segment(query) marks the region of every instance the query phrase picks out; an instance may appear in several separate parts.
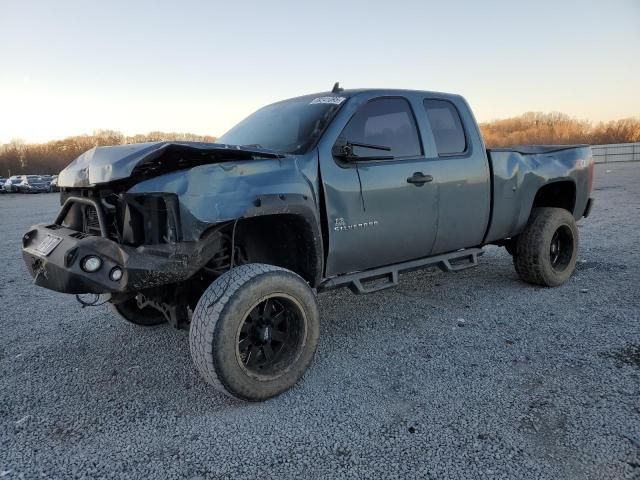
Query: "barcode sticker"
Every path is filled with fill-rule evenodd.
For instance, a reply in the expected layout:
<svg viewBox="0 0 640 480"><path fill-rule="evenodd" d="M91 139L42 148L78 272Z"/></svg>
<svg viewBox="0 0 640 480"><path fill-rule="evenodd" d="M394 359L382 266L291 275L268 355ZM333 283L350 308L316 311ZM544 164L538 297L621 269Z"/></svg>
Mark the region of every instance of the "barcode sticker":
<svg viewBox="0 0 640 480"><path fill-rule="evenodd" d="M334 104L338 105L342 103L345 99L345 97L333 96L328 96L326 97L319 97L314 99L309 103L312 104Z"/></svg>

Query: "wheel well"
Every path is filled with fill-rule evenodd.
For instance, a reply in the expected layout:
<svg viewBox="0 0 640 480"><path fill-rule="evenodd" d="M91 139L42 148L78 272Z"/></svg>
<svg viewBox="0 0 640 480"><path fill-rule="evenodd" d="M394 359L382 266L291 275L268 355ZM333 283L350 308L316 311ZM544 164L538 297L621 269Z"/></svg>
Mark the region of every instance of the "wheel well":
<svg viewBox="0 0 640 480"><path fill-rule="evenodd" d="M574 210L576 198L576 190L575 183L571 181L560 181L545 185L538 190L533 203L533 208L540 207L551 207L562 208L572 213Z"/></svg>
<svg viewBox="0 0 640 480"><path fill-rule="evenodd" d="M237 226L235 243L242 248L248 261L252 263L265 263L282 267L291 270L299 275L308 282L312 287L316 286L320 279L322 262L319 247L319 240L305 218L299 215L285 214L279 214L240 219Z"/></svg>

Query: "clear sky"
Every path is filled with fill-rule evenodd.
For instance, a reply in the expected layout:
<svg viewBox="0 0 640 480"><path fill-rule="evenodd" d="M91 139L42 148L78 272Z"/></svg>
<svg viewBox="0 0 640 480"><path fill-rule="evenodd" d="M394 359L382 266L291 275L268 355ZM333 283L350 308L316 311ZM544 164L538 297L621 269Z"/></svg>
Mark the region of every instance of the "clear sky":
<svg viewBox="0 0 640 480"><path fill-rule="evenodd" d="M107 128L130 134L158 130L220 135L256 108L275 100L329 89L338 79L344 87L394 87L454 92L466 96L480 121L522 114L526 111L559 111L594 121L640 116L640 0L432 1L423 0L303 1L131 1L0 0L0 144L16 137L37 142Z"/></svg>

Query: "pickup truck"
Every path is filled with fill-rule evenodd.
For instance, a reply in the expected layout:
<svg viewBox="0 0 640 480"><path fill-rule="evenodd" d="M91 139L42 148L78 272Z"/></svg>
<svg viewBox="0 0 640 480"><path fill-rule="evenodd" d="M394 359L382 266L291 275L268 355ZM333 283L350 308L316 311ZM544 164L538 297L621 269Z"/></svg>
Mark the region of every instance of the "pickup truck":
<svg viewBox="0 0 640 480"><path fill-rule="evenodd" d="M313 359L319 336L318 292L345 286L355 293L369 293L397 285L400 273L429 266L452 272L476 265L485 244L504 246L512 256L515 269L523 281L548 288L563 284L574 271L578 249L577 220L590 214L594 164L589 146L530 146L487 150L469 106L461 96L423 91L366 89L345 90L336 85L332 91L290 99L264 107L243 120L214 143L161 142L93 148L80 156L58 175L62 208L54 222L34 226L23 236L23 258L36 284L63 293L105 295L117 314L133 324L148 326L167 322L178 328L189 328L190 350L195 366L204 379L225 394L251 401L265 400L290 388L301 378Z"/></svg>

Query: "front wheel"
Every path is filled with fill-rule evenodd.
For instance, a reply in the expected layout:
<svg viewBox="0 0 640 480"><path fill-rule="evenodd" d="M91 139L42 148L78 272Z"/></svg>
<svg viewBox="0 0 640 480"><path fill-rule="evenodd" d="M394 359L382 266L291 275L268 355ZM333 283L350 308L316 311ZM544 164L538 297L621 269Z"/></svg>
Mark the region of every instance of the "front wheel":
<svg viewBox="0 0 640 480"><path fill-rule="evenodd" d="M237 267L222 275L209 286L199 301L192 317L189 336L192 359L201 376L218 390L230 396L251 401L261 401L279 394L289 389L301 378L313 359L319 336L319 313L314 293L304 280L293 272L279 267L263 264L246 264Z"/></svg>
<svg viewBox="0 0 640 480"><path fill-rule="evenodd" d="M578 250L578 229L574 218L569 211L559 208L544 207L533 209L528 225L518 237L515 254L513 258L515 268L521 279L528 283L551 287L558 286L566 282L575 270Z"/></svg>

